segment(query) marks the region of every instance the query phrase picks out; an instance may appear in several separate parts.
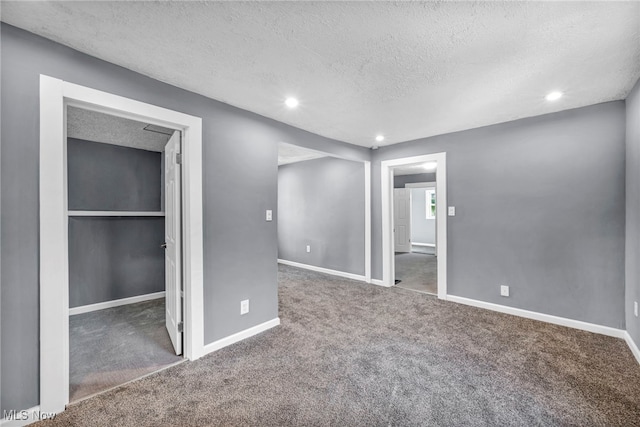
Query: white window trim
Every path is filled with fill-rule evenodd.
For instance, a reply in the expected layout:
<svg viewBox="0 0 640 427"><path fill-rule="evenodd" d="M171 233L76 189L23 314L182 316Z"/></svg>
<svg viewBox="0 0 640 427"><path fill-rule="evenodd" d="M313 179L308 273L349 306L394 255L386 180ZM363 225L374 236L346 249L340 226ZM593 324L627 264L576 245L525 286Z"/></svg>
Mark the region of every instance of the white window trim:
<svg viewBox="0 0 640 427"><path fill-rule="evenodd" d="M162 126L182 130L184 140L183 164L184 168L184 189L183 208L184 214L183 235L185 239L183 261L184 268L185 314L185 356L192 361L204 355L203 270L202 150L202 119L178 112L70 83L40 74L40 179L39 184L40 207L40 409L45 412L62 412L69 400L69 304L67 180L66 173L66 107L69 105Z"/></svg>
<svg viewBox="0 0 640 427"><path fill-rule="evenodd" d="M436 189L434 188L427 188L423 191L425 191L425 211L426 209L425 215L425 219L428 219L435 220L436 216L437 215L430 215L431 209L431 202L430 193L436 194ZM436 210L437 208L437 198L436 200Z"/></svg>

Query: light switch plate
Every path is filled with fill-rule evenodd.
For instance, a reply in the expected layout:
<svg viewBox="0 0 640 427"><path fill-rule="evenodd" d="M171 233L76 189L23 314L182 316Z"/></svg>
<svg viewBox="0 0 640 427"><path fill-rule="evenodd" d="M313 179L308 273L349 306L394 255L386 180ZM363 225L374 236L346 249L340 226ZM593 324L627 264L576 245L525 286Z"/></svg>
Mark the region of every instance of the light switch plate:
<svg viewBox="0 0 640 427"><path fill-rule="evenodd" d="M455 216L456 213L455 206L449 206L448 209L448 216Z"/></svg>
<svg viewBox="0 0 640 427"><path fill-rule="evenodd" d="M272 210L266 210L266 221L272 221L273 216L272 215Z"/></svg>

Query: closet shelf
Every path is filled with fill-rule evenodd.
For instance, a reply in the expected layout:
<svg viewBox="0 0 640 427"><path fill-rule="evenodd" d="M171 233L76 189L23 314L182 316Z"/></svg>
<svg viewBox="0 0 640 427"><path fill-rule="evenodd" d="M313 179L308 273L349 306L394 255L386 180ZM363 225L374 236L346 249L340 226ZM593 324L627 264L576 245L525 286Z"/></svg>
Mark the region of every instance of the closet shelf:
<svg viewBox="0 0 640 427"><path fill-rule="evenodd" d="M90 211L72 210L68 210L68 216L79 217L165 217L165 212L149 211Z"/></svg>

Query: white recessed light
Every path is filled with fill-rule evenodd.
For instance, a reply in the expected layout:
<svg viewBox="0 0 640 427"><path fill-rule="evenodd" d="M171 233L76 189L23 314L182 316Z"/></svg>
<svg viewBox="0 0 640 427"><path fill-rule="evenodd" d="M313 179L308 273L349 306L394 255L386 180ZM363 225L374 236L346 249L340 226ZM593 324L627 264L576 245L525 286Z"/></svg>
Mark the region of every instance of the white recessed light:
<svg viewBox="0 0 640 427"><path fill-rule="evenodd" d="M545 97L547 101L554 101L560 99L563 95L563 93L559 91L553 91L546 95L546 97Z"/></svg>
<svg viewBox="0 0 640 427"><path fill-rule="evenodd" d="M377 135L375 138L375 139L377 142L381 142L386 138L382 135Z"/></svg>
<svg viewBox="0 0 640 427"><path fill-rule="evenodd" d="M424 169L429 170L433 170L437 168L437 163L435 162L428 162L423 165Z"/></svg>
<svg viewBox="0 0 640 427"><path fill-rule="evenodd" d="M295 108L299 105L299 101L296 98L290 97L285 100L285 105L290 108Z"/></svg>

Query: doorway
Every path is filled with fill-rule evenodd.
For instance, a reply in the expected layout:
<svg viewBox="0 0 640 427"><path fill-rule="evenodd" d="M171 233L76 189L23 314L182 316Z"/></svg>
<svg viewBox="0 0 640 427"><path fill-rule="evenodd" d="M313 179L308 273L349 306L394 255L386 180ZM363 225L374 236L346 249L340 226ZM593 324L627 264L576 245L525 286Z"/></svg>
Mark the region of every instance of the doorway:
<svg viewBox="0 0 640 427"><path fill-rule="evenodd" d="M174 163L180 147L180 131L79 108L67 106L67 191L69 246L69 401L77 401L182 361L182 334L179 330L182 315L180 246L180 218L181 208L179 164Z"/></svg>
<svg viewBox="0 0 640 427"><path fill-rule="evenodd" d="M183 214L180 228L183 236L182 275L184 302L184 356L193 361L204 354L203 286L202 165L202 120L196 117L81 86L50 77L40 75L40 327L40 409L45 412L61 413L69 401L69 241L66 149L66 131L67 107L71 106L104 113L181 131L183 139L181 158L183 182Z"/></svg>
<svg viewBox="0 0 640 427"><path fill-rule="evenodd" d="M394 207L395 253L394 257L395 267L395 283L397 287L428 294L437 295L437 249L436 241L437 217L437 195L435 178L437 164L433 163L427 163L427 168L423 170L412 167L398 168L394 169Z"/></svg>
<svg viewBox="0 0 640 427"><path fill-rule="evenodd" d="M382 224L383 286L396 286L396 241L400 240L401 253L411 253L410 230L410 219L405 218L401 224L404 229L394 229L394 218L398 209L402 209L407 212L405 216L410 218L410 208L406 204L410 197L410 190L404 186L401 192L405 204L403 208L394 205L394 176L397 171L408 174L424 173L427 166L435 170L435 188L434 192L437 196L437 201L434 205L435 215L438 219L436 224L434 253L437 289L437 296L441 299L446 299L447 291L447 216L446 171L446 152L399 159L381 161ZM427 211L426 200L425 198L425 216Z"/></svg>

